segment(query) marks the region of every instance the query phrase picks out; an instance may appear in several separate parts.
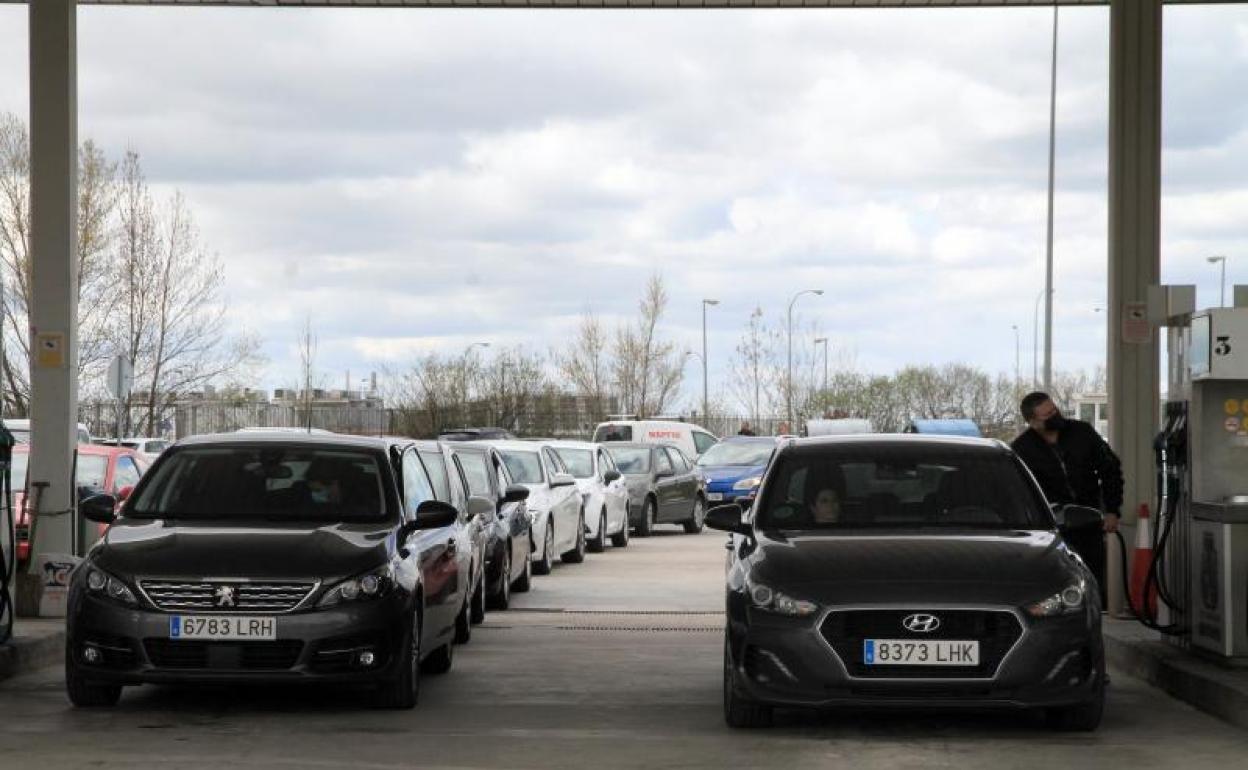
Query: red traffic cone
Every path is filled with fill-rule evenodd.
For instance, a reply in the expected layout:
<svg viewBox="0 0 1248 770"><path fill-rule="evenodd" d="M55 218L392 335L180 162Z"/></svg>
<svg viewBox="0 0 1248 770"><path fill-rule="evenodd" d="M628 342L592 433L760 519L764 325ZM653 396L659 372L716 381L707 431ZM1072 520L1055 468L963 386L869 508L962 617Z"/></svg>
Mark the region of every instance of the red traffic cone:
<svg viewBox="0 0 1248 770"><path fill-rule="evenodd" d="M1153 560L1153 551L1148 504L1141 504L1137 521L1136 540L1131 567L1131 603L1142 615L1154 620L1157 616L1157 587L1154 581L1145 602L1145 585L1147 581L1147 575Z"/></svg>

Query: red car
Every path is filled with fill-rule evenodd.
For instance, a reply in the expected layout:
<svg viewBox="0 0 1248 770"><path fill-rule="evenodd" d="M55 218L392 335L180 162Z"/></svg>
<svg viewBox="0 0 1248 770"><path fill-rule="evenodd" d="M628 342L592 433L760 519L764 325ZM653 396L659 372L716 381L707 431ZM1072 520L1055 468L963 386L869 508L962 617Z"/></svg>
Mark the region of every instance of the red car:
<svg viewBox="0 0 1248 770"><path fill-rule="evenodd" d="M79 499L100 493L110 493L123 500L151 464L132 448L80 444L77 448L77 457L75 478ZM27 562L30 556L29 517L25 505L30 445L18 445L13 448L12 467L12 484L14 491L14 509L17 514L16 528L17 556L19 562ZM105 525L99 525L99 532L103 532Z"/></svg>

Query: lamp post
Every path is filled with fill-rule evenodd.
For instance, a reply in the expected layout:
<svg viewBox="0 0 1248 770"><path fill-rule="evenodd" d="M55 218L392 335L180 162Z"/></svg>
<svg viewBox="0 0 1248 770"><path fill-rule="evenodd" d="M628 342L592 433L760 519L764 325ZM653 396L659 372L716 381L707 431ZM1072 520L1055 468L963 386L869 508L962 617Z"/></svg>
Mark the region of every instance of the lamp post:
<svg viewBox="0 0 1248 770"><path fill-rule="evenodd" d="M1013 324L1011 327L1014 333L1015 341L1015 376L1014 381L1015 391L1014 395L1016 401L1019 397L1021 388L1021 373L1020 369L1021 357L1020 332L1018 324ZM1015 421L1016 427L1020 427L1021 414L1016 411Z"/></svg>
<svg viewBox="0 0 1248 770"><path fill-rule="evenodd" d="M786 401L789 430L792 431L794 418L793 409L793 401L792 328L792 313L794 305L799 298L806 294L823 295L823 289L809 289L800 291L792 297L788 304L787 315L787 339L788 345Z"/></svg>
<svg viewBox="0 0 1248 770"><path fill-rule="evenodd" d="M1207 257L1207 262L1211 264L1221 263L1220 293L1220 307L1225 307L1225 288L1226 266L1226 256L1220 255Z"/></svg>
<svg viewBox="0 0 1248 770"><path fill-rule="evenodd" d="M828 337L815 338L814 343L817 345L822 345L823 351L823 381L822 385L823 397L827 399L828 383Z"/></svg>
<svg viewBox="0 0 1248 770"><path fill-rule="evenodd" d="M1038 366L1039 356L1039 313L1040 301L1045 295L1045 289L1041 289L1037 296L1034 304L1033 319L1033 373L1032 382L1035 389L1040 389L1040 383Z"/></svg>
<svg viewBox="0 0 1248 770"><path fill-rule="evenodd" d="M1052 366L1052 321L1054 213L1056 83L1057 77L1058 23L1058 6L1054 5L1053 20L1049 136L1048 178L1047 230L1046 235L1045 324L1045 347L1043 376L1044 390L1051 390Z"/></svg>
<svg viewBox="0 0 1248 770"><path fill-rule="evenodd" d="M717 306L720 301L712 299L702 299L702 354L704 395L703 402L703 420L706 421L709 417L709 389L707 355L707 306Z"/></svg>

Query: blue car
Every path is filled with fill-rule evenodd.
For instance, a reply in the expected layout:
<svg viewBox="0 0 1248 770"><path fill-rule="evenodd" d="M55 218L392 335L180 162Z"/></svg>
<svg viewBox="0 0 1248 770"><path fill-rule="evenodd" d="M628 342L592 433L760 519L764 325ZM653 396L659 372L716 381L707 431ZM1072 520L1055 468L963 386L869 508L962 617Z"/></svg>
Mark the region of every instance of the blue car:
<svg viewBox="0 0 1248 770"><path fill-rule="evenodd" d="M697 461L698 468L705 480L706 497L709 506L727 502L741 502L747 504L754 498L762 476L779 440L773 437L757 437L735 436L723 440L706 451Z"/></svg>

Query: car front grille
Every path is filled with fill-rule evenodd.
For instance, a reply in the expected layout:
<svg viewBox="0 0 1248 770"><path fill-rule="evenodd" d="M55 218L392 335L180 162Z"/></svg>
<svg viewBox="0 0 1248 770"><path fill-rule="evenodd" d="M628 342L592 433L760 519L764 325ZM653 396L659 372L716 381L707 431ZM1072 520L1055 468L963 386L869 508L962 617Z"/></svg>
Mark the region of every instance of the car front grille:
<svg viewBox="0 0 1248 770"><path fill-rule="evenodd" d="M249 612L285 612L293 609L302 603L316 587L316 582L294 581L252 582L236 581L200 581L140 580L139 585L150 600L160 609L171 611Z"/></svg>
<svg viewBox="0 0 1248 770"><path fill-rule="evenodd" d="M839 656L850 676L867 679L891 679L924 678L932 679L963 678L986 679L994 677L1002 661L1022 635L1024 629L1015 614L1005 610L934 610L918 608L903 610L839 610L831 612L820 627L821 633ZM962 640L980 642L980 662L978 666L866 665L863 660L864 639ZM903 619L917 612L935 615L941 620L940 628L928 633L911 632L903 627Z"/></svg>
<svg viewBox="0 0 1248 770"><path fill-rule="evenodd" d="M218 670L288 670L296 664L303 649L303 642L299 640L285 640L258 642L223 642L185 641L156 638L144 639L144 648L151 663L159 668Z"/></svg>

